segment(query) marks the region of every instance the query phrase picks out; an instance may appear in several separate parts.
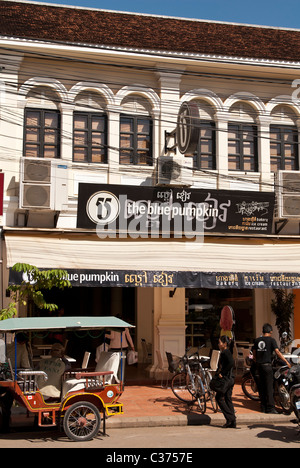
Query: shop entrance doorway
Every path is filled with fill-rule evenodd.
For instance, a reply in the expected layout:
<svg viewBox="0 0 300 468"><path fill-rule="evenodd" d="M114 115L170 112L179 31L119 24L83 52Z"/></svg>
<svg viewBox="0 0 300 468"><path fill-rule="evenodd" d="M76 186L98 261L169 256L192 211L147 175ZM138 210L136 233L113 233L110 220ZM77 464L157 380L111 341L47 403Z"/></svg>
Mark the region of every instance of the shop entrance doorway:
<svg viewBox="0 0 300 468"><path fill-rule="evenodd" d="M235 340L242 342L252 342L255 337L254 291L246 289L237 290L233 289L209 290L211 289L186 289L186 347L196 347L204 345L217 350L218 341L221 330L220 324L221 312L224 306L231 306L234 312L235 319L234 332Z"/></svg>
<svg viewBox="0 0 300 468"><path fill-rule="evenodd" d="M73 316L117 316L127 322L135 326L137 325L136 315L136 288L109 288L101 287L97 288L81 287L75 287L62 291L55 289L48 291L43 291L46 301L57 304L59 309L52 314L56 315ZM90 362L91 366L95 364L96 348L103 343L105 337L100 335L95 337L91 340L87 333L81 333L80 336L75 334L68 337L67 351L78 364L82 363L83 356L86 351L91 353ZM38 316L52 315L51 314L37 309L33 311L33 315ZM129 331L136 347L137 333L135 327ZM43 342L47 343L54 337L47 336L41 337ZM106 346L108 351L109 340L106 340Z"/></svg>
<svg viewBox="0 0 300 468"><path fill-rule="evenodd" d="M101 287L97 288L81 287L75 287L62 291L54 289L44 292L47 301L55 302L61 308L63 308L66 316L107 316L112 315L119 316L124 320L134 325L136 321L136 288L109 288Z"/></svg>

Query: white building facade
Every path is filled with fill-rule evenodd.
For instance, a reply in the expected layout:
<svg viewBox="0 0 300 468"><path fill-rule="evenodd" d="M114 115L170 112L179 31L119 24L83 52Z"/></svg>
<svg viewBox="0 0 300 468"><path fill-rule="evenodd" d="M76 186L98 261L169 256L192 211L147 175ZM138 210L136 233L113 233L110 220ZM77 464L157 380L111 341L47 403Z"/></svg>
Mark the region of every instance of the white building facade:
<svg viewBox="0 0 300 468"><path fill-rule="evenodd" d="M11 267L17 262L33 264L41 268L62 268L79 274L92 275L106 271L105 288L85 285L86 276L73 290L79 307L73 313L122 313L136 324L136 343L141 352L141 338L152 344L152 374L158 366L157 350L164 356L166 350L178 355L183 354L186 346L199 344L195 337L208 340L206 331L197 327L197 320L187 318L191 305L212 304L221 308L228 302L239 310L236 328L241 340L250 340L260 333L263 322L275 320L271 310L272 288L276 286L294 290L298 300L300 272L300 197L299 146L300 102L298 98L300 61L300 31L293 31L131 14L125 14L33 3L4 1L5 13L0 25L0 151L1 169L4 174L4 197L2 223L2 306L7 304L6 290ZM204 190L208 194L220 192L276 193L275 213L272 217L272 231L265 234L241 229L239 233L208 232L200 244L173 237L150 239L128 237L99 239L95 230L78 227L78 204L80 184L93 184L103 190L109 185L144 189L159 186L159 161L166 157L178 158L188 167L189 181L187 190ZM254 279L250 288L232 287L232 278L219 279L220 288L181 286L165 279L164 274L182 272L256 275L262 273L273 274L277 279L269 287L256 287ZM178 125L178 113L183 103L197 104L200 118L200 129L196 147L192 154L180 154L174 132ZM132 22L138 24L141 34L130 44L115 43L114 28L123 30L124 36ZM185 31L216 28L215 42L205 44ZM176 49L171 39L158 48L157 41L168 23L182 48ZM110 22L104 39L95 39L95 14L101 31L101 18ZM137 275L155 271L158 288ZM113 285L119 270L127 273L127 283ZM9 34L8 26L26 14L15 34ZM294 57L284 46L287 33L294 41ZM256 34L262 34L261 48L254 48ZM217 53L216 48L223 33L228 38ZM294 332L296 338L300 331L296 310ZM32 28L40 20L44 33ZM64 31L62 25L65 17L71 18ZM273 43L275 33L278 37L276 54ZM93 26L88 44L89 20ZM153 43L151 48L151 32L149 22L153 29ZM130 298L128 307L124 306L128 293ZM75 37L78 27L83 34Z"/></svg>

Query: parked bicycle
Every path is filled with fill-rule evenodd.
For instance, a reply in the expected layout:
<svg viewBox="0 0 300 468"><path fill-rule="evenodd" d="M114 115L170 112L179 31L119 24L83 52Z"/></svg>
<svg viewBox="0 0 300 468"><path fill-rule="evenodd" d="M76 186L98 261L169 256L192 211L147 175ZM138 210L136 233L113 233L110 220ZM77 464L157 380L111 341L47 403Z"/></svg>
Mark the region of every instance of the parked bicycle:
<svg viewBox="0 0 300 468"><path fill-rule="evenodd" d="M199 351L189 356L187 353L176 361L170 353L167 353L169 364L169 369L171 372L175 372L171 382L171 388L175 396L181 401L190 405L194 404L197 400L201 414L206 413L207 403L210 399L214 413L218 411L218 406L216 401L215 394L210 388L210 383L212 376L209 370L203 367L203 358L199 355Z"/></svg>

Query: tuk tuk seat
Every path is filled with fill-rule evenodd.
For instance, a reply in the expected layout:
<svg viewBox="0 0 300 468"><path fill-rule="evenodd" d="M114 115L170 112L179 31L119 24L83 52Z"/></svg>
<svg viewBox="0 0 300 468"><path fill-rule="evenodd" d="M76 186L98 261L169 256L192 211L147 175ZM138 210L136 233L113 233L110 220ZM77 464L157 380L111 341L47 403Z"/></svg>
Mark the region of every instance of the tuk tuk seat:
<svg viewBox="0 0 300 468"><path fill-rule="evenodd" d="M73 392L78 392L84 390L103 389L105 384L104 377L113 375L113 371L101 372L87 372L84 370L76 372L69 371L65 373L65 379L63 383L62 393L62 397L65 398L68 393Z"/></svg>

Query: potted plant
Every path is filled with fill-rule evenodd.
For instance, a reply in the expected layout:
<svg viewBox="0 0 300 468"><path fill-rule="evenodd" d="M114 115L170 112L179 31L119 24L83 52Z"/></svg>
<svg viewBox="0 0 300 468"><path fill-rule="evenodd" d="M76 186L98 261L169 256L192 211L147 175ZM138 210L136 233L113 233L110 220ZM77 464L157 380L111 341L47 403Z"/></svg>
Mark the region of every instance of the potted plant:
<svg viewBox="0 0 300 468"><path fill-rule="evenodd" d="M280 336L280 338L285 331L288 335L286 339L291 340L291 320L293 316L294 312L294 305L295 295L292 293L290 293L286 290L277 289L273 290L275 297L271 302L271 306L272 310L276 317L276 324Z"/></svg>

